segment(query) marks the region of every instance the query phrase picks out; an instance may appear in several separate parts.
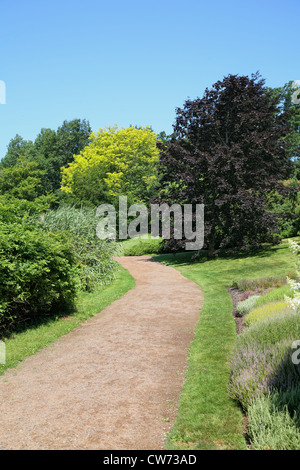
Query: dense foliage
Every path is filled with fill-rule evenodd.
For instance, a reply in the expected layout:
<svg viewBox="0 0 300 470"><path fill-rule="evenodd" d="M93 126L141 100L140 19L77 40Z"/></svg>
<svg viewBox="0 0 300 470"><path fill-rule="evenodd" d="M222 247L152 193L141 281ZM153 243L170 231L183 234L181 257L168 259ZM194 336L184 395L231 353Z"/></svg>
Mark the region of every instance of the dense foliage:
<svg viewBox="0 0 300 470"><path fill-rule="evenodd" d="M9 143L7 153L0 163L0 169L12 167L16 165L19 158L22 156L28 160L36 162L40 170L43 170L41 181L41 189L44 194L50 191L58 191L61 184L61 168L73 161L74 154L78 154L89 142L89 138L91 131L90 124L85 120L75 119L71 121L64 121L62 125L55 131L51 129L42 129L38 135L34 142L30 141L25 141L22 137L18 135Z"/></svg>
<svg viewBox="0 0 300 470"><path fill-rule="evenodd" d="M296 237L300 232L300 182L294 177L292 180L288 180L283 183L284 185L281 192L273 191L268 198L268 209L277 216L280 235L283 238Z"/></svg>
<svg viewBox="0 0 300 470"><path fill-rule="evenodd" d="M262 79L256 74L251 77L231 75L215 83L211 90L206 90L202 99L187 100L182 109L178 108L173 138L170 144L163 146L160 161L160 169L163 174L161 200L183 203L205 203L205 239L211 255L217 248L232 247L248 248L267 241L276 242L278 229L275 215L267 210L267 194L282 186L279 181L289 175L290 165L287 143L285 139L289 132L287 112L278 112L280 98L268 92Z"/></svg>
<svg viewBox="0 0 300 470"><path fill-rule="evenodd" d="M7 335L18 326L65 313L72 305L79 292L88 291L113 279L116 265L112 258L114 254L138 255L161 252L161 240L129 240L119 245L110 240L102 241L96 237L96 206L102 203L117 204L119 195L127 195L129 204L136 202L205 203L205 242L210 256L223 248L248 250L267 242L277 243L281 237L296 236L300 230L300 201L299 197L300 161L300 106L292 101L293 88L291 82L279 89L269 90L257 73L251 77L230 75L206 90L203 97L186 101L182 109L178 108L173 135L155 134L149 127L109 128L93 133L87 120L64 121L57 131L43 128L33 143L18 135L12 139L0 166L0 336ZM235 286L245 291L244 300L237 305L238 314L245 317L246 328L239 336L235 355L233 359L229 392L248 413L250 438L254 449L300 449L299 416L299 367L291 361L293 339L298 339L300 331L299 311L300 299L299 271L295 271L285 286L286 279L273 277L237 282ZM220 366L219 348L212 350L203 337L201 345L204 362L214 362L208 377L216 371L218 378L227 376ZM213 292L202 312L207 322L208 310L216 314L209 326L209 331L220 328L218 339L223 338L224 321L215 322L224 304L215 305L217 293ZM253 287L257 293L275 285L281 287L261 296L248 294ZM202 281L209 291L215 285L210 272ZM194 376L202 372L196 355ZM181 249L184 240L173 243L174 250ZM294 243L291 248L299 255L300 247ZM204 397L212 391L207 388Z"/></svg>
<svg viewBox="0 0 300 470"><path fill-rule="evenodd" d="M279 113L287 111L289 115L289 122L291 130L287 137L289 149L289 153L292 158L294 162L294 175L298 179L300 179L300 107L299 100L294 100L297 96L297 89L294 87L293 82L287 82L284 86L271 90L271 93L275 96L279 97L280 101ZM298 96L300 95L300 91L298 89Z"/></svg>
<svg viewBox="0 0 300 470"><path fill-rule="evenodd" d="M10 331L24 322L29 323L38 318L42 318L53 313L63 313L71 307L79 290L90 290L100 283L108 282L114 277L115 265L111 257L116 251L116 244L110 241L104 242L96 238L96 210L80 209L65 207L50 211L50 205L55 199L53 193L43 194L42 181L44 171L40 170L36 162L29 161L23 157L19 157L14 166L5 168L0 173L0 272L1 290L0 313L0 334Z"/></svg>
<svg viewBox="0 0 300 470"><path fill-rule="evenodd" d="M78 268L79 286L81 290L92 290L98 283L107 283L113 279L115 270L115 263L111 258L118 253L118 245L111 240L101 240L96 237L96 227L99 220L96 216L96 210L85 208L78 208L67 206L63 206L55 210L49 211L43 217L41 223L43 229L47 232L62 233L67 234L69 240L72 245Z"/></svg>
<svg viewBox="0 0 300 470"><path fill-rule="evenodd" d="M76 277L77 271L74 254L71 245L66 238L49 233L42 233L22 223L4 224L0 223L0 332L12 328L15 324L32 321L34 317L40 317L55 311L58 315L60 310L71 305L74 299L76 286Z"/></svg>
<svg viewBox="0 0 300 470"><path fill-rule="evenodd" d="M148 201L157 182L157 163L158 159L157 136L150 128L137 128L132 126L126 129L118 129L114 127L106 129L101 129L96 133L92 133L90 137L91 143L78 155L74 156L74 162L63 170L62 190L67 194L74 195L76 199L82 202L89 202L96 205L104 202L115 203L120 195L127 195L129 203L144 201Z"/></svg>

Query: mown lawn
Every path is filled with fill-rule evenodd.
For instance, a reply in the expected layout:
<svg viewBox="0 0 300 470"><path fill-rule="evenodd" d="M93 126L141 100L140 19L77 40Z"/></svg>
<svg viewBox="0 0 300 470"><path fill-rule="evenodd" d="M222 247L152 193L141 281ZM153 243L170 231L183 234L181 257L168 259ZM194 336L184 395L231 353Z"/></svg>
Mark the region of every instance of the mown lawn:
<svg viewBox="0 0 300 470"><path fill-rule="evenodd" d="M231 298L226 288L234 281L245 279L256 279L274 276L283 277L295 269L295 258L289 251L287 242L251 256L231 257L221 257L208 261L204 252L198 260L192 260L194 253L185 252L176 254L153 255L156 260L178 269L184 276L199 284L204 294L204 304L197 327L195 337L189 350L189 362L186 380L181 394L177 419L168 439L168 448L176 450L197 449L201 450L246 449L246 444L243 435L243 423L241 410L237 404L228 397L227 389L230 371L230 364L236 341L236 330L232 310ZM77 327L82 322L95 315L134 286L134 280L128 272L120 266L116 280L108 286L102 286L95 292L81 295L77 302L75 313L67 317L58 316L57 318L15 334L6 340L7 361L5 365L0 366L0 374L53 341ZM146 240L129 240L124 242L131 254L153 254L154 245Z"/></svg>
<svg viewBox="0 0 300 470"><path fill-rule="evenodd" d="M141 237L137 237L119 242L120 246L120 256L137 256L157 254L161 252L161 244L162 238L158 237L152 238L150 234Z"/></svg>
<svg viewBox="0 0 300 470"><path fill-rule="evenodd" d="M179 410L176 422L169 436L168 449L221 449L246 449L243 433L242 413L238 405L228 397L227 389L230 371L230 361L233 354L236 338L236 330L235 323L232 313L232 301L226 287L231 285L234 280L245 279L255 279L273 276L285 276L295 268L295 258L289 251L287 241L279 245L252 256L219 258L212 260L207 260L204 253L202 258L192 261L192 253L181 253L174 255L163 255L155 256L156 260L178 269L184 276L199 284L204 294L204 305L201 313L194 340L191 345L189 353L189 365L185 384L180 399Z"/></svg>
<svg viewBox="0 0 300 470"><path fill-rule="evenodd" d="M9 368L16 366L27 357L35 353L60 337L70 332L80 324L90 318L96 315L113 302L119 298L135 285L135 281L126 269L119 265L116 275L116 278L111 284L99 286L94 292L81 294L76 303L75 312L70 315L65 316L63 312L58 312L57 317L36 325L32 325L27 328L13 334L5 340L6 352L6 364L0 366L0 375Z"/></svg>

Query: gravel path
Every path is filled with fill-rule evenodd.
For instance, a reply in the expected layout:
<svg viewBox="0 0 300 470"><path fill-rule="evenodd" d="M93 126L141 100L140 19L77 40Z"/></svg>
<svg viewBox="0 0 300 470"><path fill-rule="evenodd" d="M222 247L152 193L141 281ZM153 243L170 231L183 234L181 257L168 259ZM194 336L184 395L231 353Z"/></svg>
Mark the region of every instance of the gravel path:
<svg viewBox="0 0 300 470"><path fill-rule="evenodd" d="M184 381L187 363L188 348L193 337L203 300L200 287L182 276L177 270L152 261L149 256L116 258L136 278L136 286L96 316L34 355L29 357L16 368L8 371L0 378L0 414L1 418L0 435L0 449L52 449L158 450L164 447L165 437L175 419L179 397Z"/></svg>

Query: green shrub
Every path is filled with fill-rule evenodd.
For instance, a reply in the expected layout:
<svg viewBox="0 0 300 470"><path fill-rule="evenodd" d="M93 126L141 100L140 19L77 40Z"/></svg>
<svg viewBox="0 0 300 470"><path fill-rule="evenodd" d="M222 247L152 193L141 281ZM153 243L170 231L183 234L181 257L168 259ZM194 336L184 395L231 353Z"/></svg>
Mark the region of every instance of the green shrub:
<svg viewBox="0 0 300 470"><path fill-rule="evenodd" d="M288 285L284 285L284 286L277 288L273 289L260 297L256 303L256 307L269 303L274 302L281 301L285 300L285 297L293 297L293 291L292 291L290 286Z"/></svg>
<svg viewBox="0 0 300 470"><path fill-rule="evenodd" d="M115 276L116 263L111 258L118 253L118 244L111 240L100 240L96 234L96 229L99 219L96 215L96 210L88 208L77 208L68 206L47 212L43 217L42 226L45 231L67 233L70 241L72 245L79 269L80 275L80 286L81 290L90 290L94 289L96 285L110 282Z"/></svg>
<svg viewBox="0 0 300 470"><path fill-rule="evenodd" d="M75 296L77 271L71 245L68 242L66 238L61 235L41 232L33 229L23 224L16 224L6 225L0 224L0 330L7 329L20 322L31 321L33 317L39 317L49 313L55 308L72 304Z"/></svg>
<svg viewBox="0 0 300 470"><path fill-rule="evenodd" d="M157 254L161 253L162 249L162 239L140 239L135 240L131 240L127 242L123 242L123 256L141 256L151 254Z"/></svg>
<svg viewBox="0 0 300 470"><path fill-rule="evenodd" d="M290 310L286 302L283 301L279 302L274 302L259 306L251 310L245 318L245 323L247 327L266 318L275 316L281 314L288 313Z"/></svg>
<svg viewBox="0 0 300 470"><path fill-rule="evenodd" d="M248 407L248 434L251 441L252 450L300 450L300 432L298 419L296 413L290 414L287 406L278 392L273 395L269 395L257 399ZM295 391L299 396L299 388L285 394L287 399L287 395L292 393L295 397Z"/></svg>
<svg viewBox="0 0 300 470"><path fill-rule="evenodd" d="M49 209L49 207L51 200L51 196L41 196L32 201L10 197L4 195L0 195L0 222L5 223L23 223L25 220L29 222L35 223L37 217Z"/></svg>
<svg viewBox="0 0 300 470"><path fill-rule="evenodd" d="M238 303L236 309L237 309L237 313L241 316L243 316L245 315L252 309L257 305L257 302L260 298L260 296L256 295L248 297L246 300L239 302Z"/></svg>
<svg viewBox="0 0 300 470"><path fill-rule="evenodd" d="M281 342L282 340L289 339L291 343L300 338L300 315L294 312L287 312L289 313L279 314L275 316L267 317L264 319L252 324L249 328L244 329L242 333L238 337L238 345L250 345L254 343L266 347Z"/></svg>

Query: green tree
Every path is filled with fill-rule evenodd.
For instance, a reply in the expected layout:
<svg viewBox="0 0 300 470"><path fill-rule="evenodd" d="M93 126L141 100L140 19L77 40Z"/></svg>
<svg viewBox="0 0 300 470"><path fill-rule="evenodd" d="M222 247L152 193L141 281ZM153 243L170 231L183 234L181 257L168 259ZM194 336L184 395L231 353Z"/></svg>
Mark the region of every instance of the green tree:
<svg viewBox="0 0 300 470"><path fill-rule="evenodd" d="M61 167L66 166L73 161L74 155L79 153L89 142L89 137L91 133L91 129L88 121L77 119L70 121L65 121L56 131L48 128L42 128L34 142L24 140L21 136L17 135L9 144L7 153L0 163L0 169L12 167L16 165L19 157L23 155L26 159L37 163L39 167L43 172L41 176L41 181L42 189L44 194L51 191L57 192L61 185Z"/></svg>
<svg viewBox="0 0 300 470"><path fill-rule="evenodd" d="M278 97L280 104L278 111L280 113L285 112L289 114L289 124L291 128L286 138L287 142L288 142L289 154L293 162L293 174L298 179L300 179L300 105L295 102L293 98L296 90L293 84L294 82L290 81L281 87L270 90L274 97Z"/></svg>
<svg viewBox="0 0 300 470"><path fill-rule="evenodd" d="M157 135L149 128L137 128L133 126L126 129L114 127L106 129L101 129L96 133L92 133L90 137L91 142L80 154L75 156L74 162L70 163L68 167L63 169L62 189L65 193L75 196L78 201L84 202L88 201L94 204L106 202L114 202L119 195L127 195L130 202L148 201L157 182L157 165L159 152L157 146Z"/></svg>
<svg viewBox="0 0 300 470"><path fill-rule="evenodd" d="M205 90L204 97L186 101L182 109L177 109L177 116L174 128L175 134L170 144L162 148L160 163L162 191L162 198L171 202L188 203L203 203L205 207L205 241L211 255L219 248L238 248L247 249L267 241L274 242L278 241L276 216L267 211L267 194L281 185L279 181L286 177L289 169L289 161L285 138L288 132L286 112L278 113L279 98L269 94L260 76L256 74L250 77L246 76L230 75L214 84L211 90Z"/></svg>
<svg viewBox="0 0 300 470"><path fill-rule="evenodd" d="M8 146L6 155L2 159L0 162L0 169L12 167L12 166L16 165L17 161L20 156L24 156L27 158L31 158L34 153L34 145L32 141L28 141L24 140L21 136L17 134L10 142Z"/></svg>
<svg viewBox="0 0 300 470"><path fill-rule="evenodd" d="M0 222L10 223L18 220L21 221L30 217L40 214L49 209L51 203L55 202L55 196L52 194L43 195L42 178L44 173L38 167L37 163L26 160L25 157L20 157L17 161L16 165L9 168L5 168L0 171Z"/></svg>
<svg viewBox="0 0 300 470"><path fill-rule="evenodd" d="M66 121L55 131L48 129L42 129L35 141L33 159L38 162L40 168L46 172L42 180L44 191L58 191L61 185L61 168L67 166L74 158L74 154L78 154L89 142L89 137L91 133L91 129L89 123L85 120L76 119L71 121Z"/></svg>
<svg viewBox="0 0 300 470"><path fill-rule="evenodd" d="M161 131L158 135L157 137L159 141L163 143L163 144L167 144L171 141L172 137L172 133L171 135L167 135L165 131Z"/></svg>
<svg viewBox="0 0 300 470"><path fill-rule="evenodd" d="M44 172L39 169L37 163L28 161L25 157L20 157L17 161L15 166L8 168L2 169L0 173L0 194L13 197L20 199L25 199L31 201L42 194L42 190L41 179L44 173Z"/></svg>

